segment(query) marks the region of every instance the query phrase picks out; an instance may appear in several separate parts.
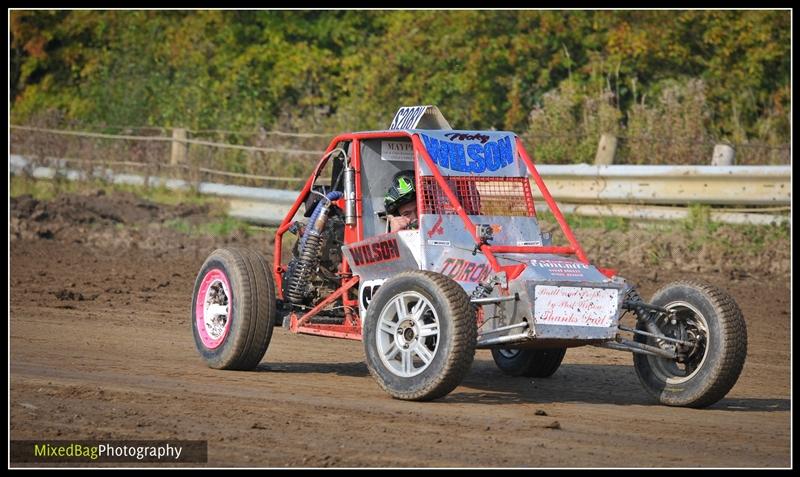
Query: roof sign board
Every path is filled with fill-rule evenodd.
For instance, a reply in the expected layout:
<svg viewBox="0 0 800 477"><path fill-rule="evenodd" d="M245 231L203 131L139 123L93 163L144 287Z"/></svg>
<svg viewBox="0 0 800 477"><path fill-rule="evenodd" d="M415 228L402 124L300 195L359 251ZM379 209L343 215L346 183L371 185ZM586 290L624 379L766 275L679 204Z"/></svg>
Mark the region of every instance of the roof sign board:
<svg viewBox="0 0 800 477"><path fill-rule="evenodd" d="M401 107L397 112L388 129L390 130L431 129L429 130L444 129L451 130L452 128L437 107L432 105L425 105L421 106L413 106Z"/></svg>

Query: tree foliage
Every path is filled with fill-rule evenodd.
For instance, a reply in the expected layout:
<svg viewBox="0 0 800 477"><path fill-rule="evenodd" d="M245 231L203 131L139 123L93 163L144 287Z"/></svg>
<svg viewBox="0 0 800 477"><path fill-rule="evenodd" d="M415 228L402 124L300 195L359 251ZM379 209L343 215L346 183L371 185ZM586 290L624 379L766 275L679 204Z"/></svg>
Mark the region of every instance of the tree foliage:
<svg viewBox="0 0 800 477"><path fill-rule="evenodd" d="M13 122L26 122L53 110L71 120L92 124L180 126L192 128L256 129L274 127L336 131L385 128L399 105L436 103L456 128L509 129L528 134L571 132L594 135L605 129L641 128L650 118L642 108L666 107L665 98L679 86L703 85L703 126L709 136L739 142L757 140L775 144L789 141L790 87L790 11L344 11L80 11L13 10L10 16L10 87Z"/></svg>

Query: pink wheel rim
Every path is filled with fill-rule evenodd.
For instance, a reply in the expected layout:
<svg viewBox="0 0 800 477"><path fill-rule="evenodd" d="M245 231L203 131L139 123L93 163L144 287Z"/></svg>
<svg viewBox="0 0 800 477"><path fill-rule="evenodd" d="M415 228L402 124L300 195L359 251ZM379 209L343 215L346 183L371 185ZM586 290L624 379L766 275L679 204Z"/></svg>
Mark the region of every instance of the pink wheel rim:
<svg viewBox="0 0 800 477"><path fill-rule="evenodd" d="M219 269L212 269L206 273L200 285L195 306L195 313L196 327L201 340L207 348L214 349L221 345L227 336L231 325L233 309L233 299L229 282L224 272ZM224 293L224 301L220 293Z"/></svg>

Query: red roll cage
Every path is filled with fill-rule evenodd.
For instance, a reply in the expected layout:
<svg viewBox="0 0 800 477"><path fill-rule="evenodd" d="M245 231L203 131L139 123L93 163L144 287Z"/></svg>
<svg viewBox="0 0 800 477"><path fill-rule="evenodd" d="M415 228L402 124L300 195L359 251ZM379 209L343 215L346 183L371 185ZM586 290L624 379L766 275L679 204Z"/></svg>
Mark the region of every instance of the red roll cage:
<svg viewBox="0 0 800 477"><path fill-rule="evenodd" d="M589 264L588 259L547 188L519 138L515 137L518 154L525 164L533 180L568 241L569 246L525 246L491 245L482 242L476 231L476 227L428 153L417 133L406 131L384 131L351 133L337 136L331 141L322 158L305 184L298 197L276 232L273 262L273 271L278 299L283 299L282 288L282 276L286 269L281 260L283 234L289 229L301 204L305 202L316 178L329 159L337 144L352 141L351 167L355 170L356 224L345 225L344 243L349 244L363 240L360 142L367 139L410 138L413 146L414 156L414 169L418 171L420 158L424 161L455 212L462 220L465 230L469 232L478 248L486 257L494 272L505 271L509 280L518 277L525 268L524 264L505 266L499 265L495 253L528 253L574 255L584 264ZM347 292L358 283L358 277L352 275L347 262L343 257L340 271L341 285L337 290L301 316L293 312L290 317L290 328L291 332L361 340L361 323L358 317L358 300L347 296ZM344 323L340 325L309 323L310 318L340 297L346 310ZM421 176L416 174L418 201L422 192ZM601 268L600 271L610 277L614 275L616 271ZM343 208L344 198L333 202Z"/></svg>

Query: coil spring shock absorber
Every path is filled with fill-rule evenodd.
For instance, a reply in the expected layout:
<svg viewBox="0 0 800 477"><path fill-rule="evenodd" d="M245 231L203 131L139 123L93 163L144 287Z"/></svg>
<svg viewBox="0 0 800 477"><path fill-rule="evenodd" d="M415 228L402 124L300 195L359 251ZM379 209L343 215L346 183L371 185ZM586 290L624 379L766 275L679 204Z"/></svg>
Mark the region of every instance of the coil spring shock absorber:
<svg viewBox="0 0 800 477"><path fill-rule="evenodd" d="M342 192L334 191L322 196L324 200L320 200L310 218L309 224L300 240L298 251L298 257L293 272L289 277L285 288L288 301L294 304L299 304L303 301L304 293L312 274L316 269L318 264L321 246L323 241L322 232L325 226L332 201L342 197Z"/></svg>

